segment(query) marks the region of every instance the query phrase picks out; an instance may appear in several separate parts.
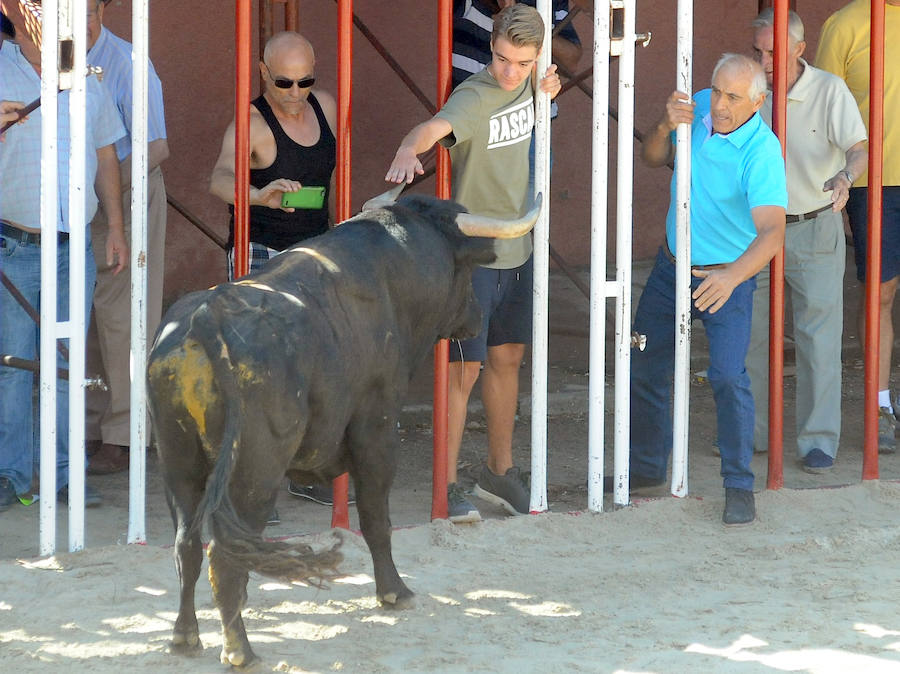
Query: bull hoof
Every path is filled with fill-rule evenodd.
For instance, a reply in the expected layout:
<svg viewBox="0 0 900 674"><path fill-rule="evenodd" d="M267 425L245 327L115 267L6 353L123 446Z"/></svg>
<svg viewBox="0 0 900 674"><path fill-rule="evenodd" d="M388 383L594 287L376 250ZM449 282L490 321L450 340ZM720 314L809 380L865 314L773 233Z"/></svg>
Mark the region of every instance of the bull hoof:
<svg viewBox="0 0 900 674"><path fill-rule="evenodd" d="M415 605L415 594L409 590L405 588L400 592L391 592L378 597L381 604L384 608L399 610L412 609Z"/></svg>
<svg viewBox="0 0 900 674"><path fill-rule="evenodd" d="M220 660L222 664L240 668L246 668L259 661L252 651L248 648L244 650L234 650L230 651L223 647L220 656Z"/></svg>
<svg viewBox="0 0 900 674"><path fill-rule="evenodd" d="M192 657L196 657L202 653L203 649L202 645L198 643L197 645L179 644L172 642L169 645L168 652L173 655Z"/></svg>
<svg viewBox="0 0 900 674"><path fill-rule="evenodd" d="M173 638L169 645L168 651L173 654L188 656L195 656L202 652L203 648L202 644L197 633L174 633Z"/></svg>

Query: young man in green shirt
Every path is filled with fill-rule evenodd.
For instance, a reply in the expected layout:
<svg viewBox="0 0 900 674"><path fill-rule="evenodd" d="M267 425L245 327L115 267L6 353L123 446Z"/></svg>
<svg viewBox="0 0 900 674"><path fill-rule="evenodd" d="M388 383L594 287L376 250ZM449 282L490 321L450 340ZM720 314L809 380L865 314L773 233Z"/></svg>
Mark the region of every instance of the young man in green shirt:
<svg viewBox="0 0 900 674"><path fill-rule="evenodd" d="M385 177L392 183L410 182L424 170L417 156L439 142L451 151L453 198L474 214L509 218L518 217L528 209L529 147L534 120L534 75L546 28L537 10L518 3L503 10L495 17L491 41L492 61L486 69L470 77L454 90L442 109L433 118L415 127L403 140ZM465 423L468 399L483 364L482 394L488 426L488 459L477 480L475 493L484 499L502 506L513 515L529 512L530 492L512 458L512 438L518 394L519 371L527 343L531 341L532 287L531 234L515 239L495 241L497 260L488 267L477 268L472 281L483 312L482 333L476 338L451 344L449 386L448 501L451 522L477 522L481 517L457 483L457 462ZM561 88L555 65L551 65L540 82L540 90L554 97Z"/></svg>

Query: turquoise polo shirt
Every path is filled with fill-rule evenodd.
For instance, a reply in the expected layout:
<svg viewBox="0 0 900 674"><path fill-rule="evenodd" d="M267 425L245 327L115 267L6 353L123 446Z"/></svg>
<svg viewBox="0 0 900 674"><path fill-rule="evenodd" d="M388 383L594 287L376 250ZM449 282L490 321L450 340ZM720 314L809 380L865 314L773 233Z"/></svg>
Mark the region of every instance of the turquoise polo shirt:
<svg viewBox="0 0 900 674"><path fill-rule="evenodd" d="M788 200L784 162L779 141L757 112L743 125L726 135L713 132L710 111L710 89L705 89L693 96L696 103L691 142L691 265L704 265L733 262L744 252L757 235L751 212L754 207L769 205L786 208ZM666 219L667 241L671 252L676 250L676 172L670 184L670 205Z"/></svg>

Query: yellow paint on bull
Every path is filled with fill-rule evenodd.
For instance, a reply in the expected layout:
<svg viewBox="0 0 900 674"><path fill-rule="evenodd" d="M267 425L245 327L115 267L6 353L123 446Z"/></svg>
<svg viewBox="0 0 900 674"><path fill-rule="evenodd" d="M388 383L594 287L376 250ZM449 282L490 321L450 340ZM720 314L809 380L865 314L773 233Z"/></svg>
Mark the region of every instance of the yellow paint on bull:
<svg viewBox="0 0 900 674"><path fill-rule="evenodd" d="M264 379L259 374L244 363L239 363L236 369L236 375L241 384L245 385L248 384L259 384L264 383Z"/></svg>
<svg viewBox="0 0 900 674"><path fill-rule="evenodd" d="M206 436L205 413L208 405L213 402L213 373L212 366L202 345L193 339L188 339L185 343L185 354L181 364L181 378L176 390L181 396L181 402L195 422L201 436Z"/></svg>
<svg viewBox="0 0 900 674"><path fill-rule="evenodd" d="M195 422L202 437L206 435L205 413L208 406L214 401L213 392L213 369L204 349L196 340L187 339L183 347L160 360L154 361L150 367L150 378L158 380L163 377L174 382L172 393L174 402L182 406Z"/></svg>

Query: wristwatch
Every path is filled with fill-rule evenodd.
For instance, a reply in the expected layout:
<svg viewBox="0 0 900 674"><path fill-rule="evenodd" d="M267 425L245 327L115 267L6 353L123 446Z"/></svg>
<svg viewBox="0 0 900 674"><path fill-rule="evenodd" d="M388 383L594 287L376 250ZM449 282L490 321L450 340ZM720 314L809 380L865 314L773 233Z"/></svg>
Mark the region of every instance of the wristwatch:
<svg viewBox="0 0 900 674"><path fill-rule="evenodd" d="M840 174L844 174L850 184L852 185L854 181L854 179L851 173L846 169L843 169L838 172Z"/></svg>

